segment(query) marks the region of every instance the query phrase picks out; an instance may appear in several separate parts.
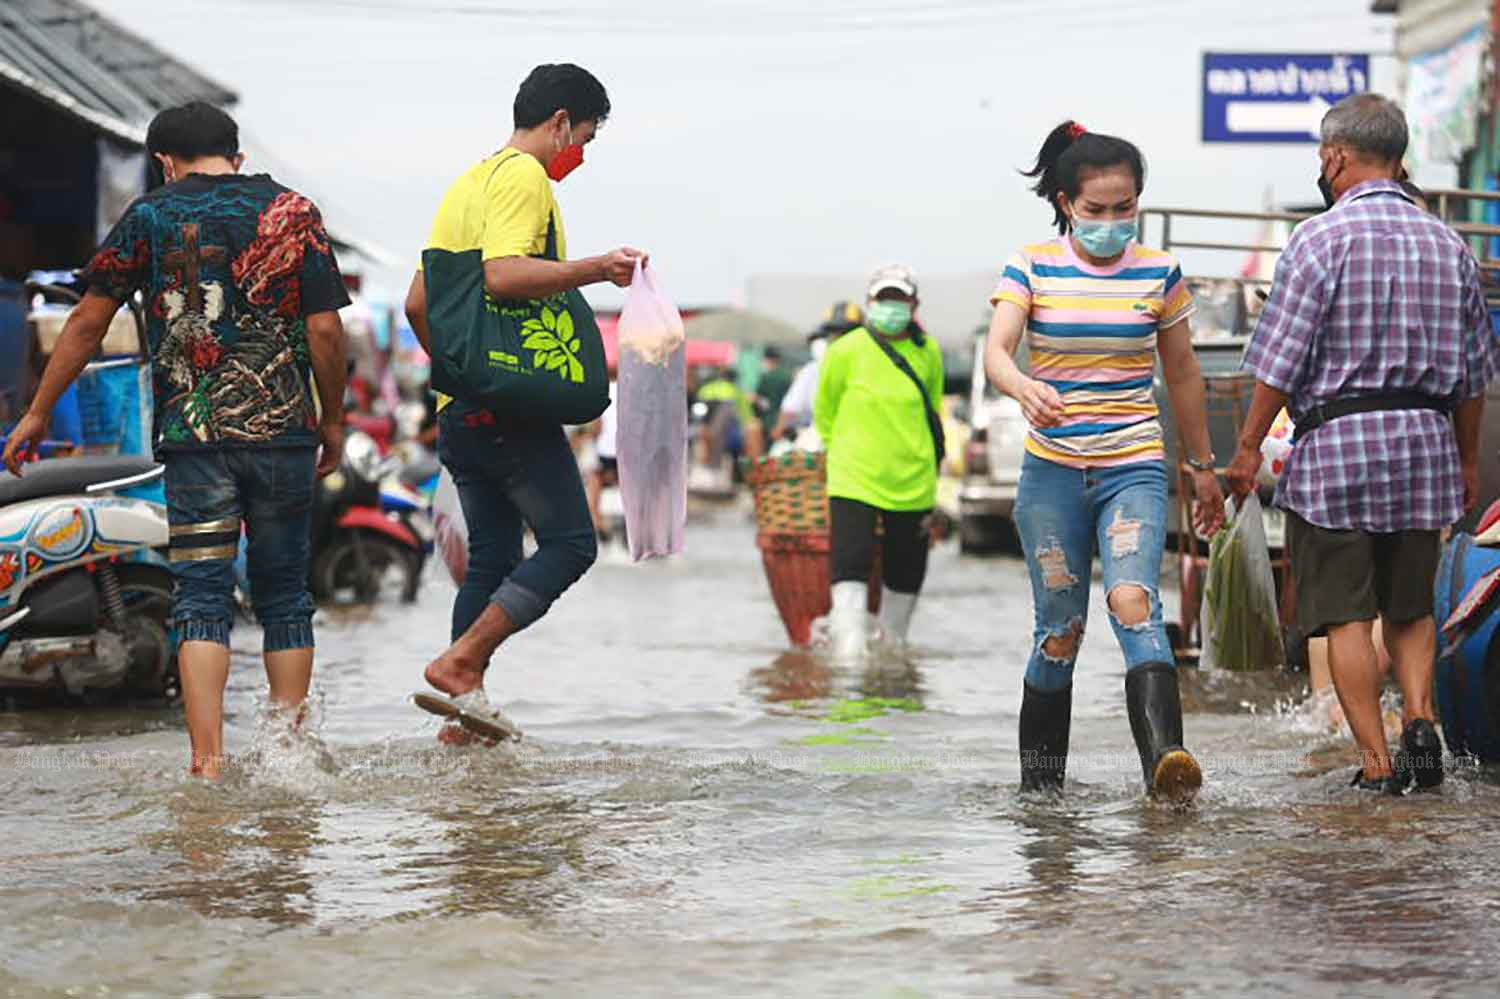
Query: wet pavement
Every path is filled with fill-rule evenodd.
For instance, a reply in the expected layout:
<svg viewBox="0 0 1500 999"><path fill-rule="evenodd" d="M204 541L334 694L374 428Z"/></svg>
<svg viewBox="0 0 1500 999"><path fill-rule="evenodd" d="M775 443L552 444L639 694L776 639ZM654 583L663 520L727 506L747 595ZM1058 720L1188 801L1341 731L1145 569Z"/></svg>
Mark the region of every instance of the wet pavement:
<svg viewBox="0 0 1500 999"><path fill-rule="evenodd" d="M0 995L842 995L882 996L1142 994L1493 995L1500 968L1500 895L1493 886L1500 841L1500 783L1466 771L1437 794L1382 800L1346 789L1354 756L1314 711L1287 707L1297 685L1263 678L1188 677L1186 733L1207 774L1199 805L1186 813L1147 802L1124 714L1121 669L1099 591L1079 664L1068 788L1063 798L1019 796L1015 743L1021 673L1030 643L1030 593L1018 561L960 559L951 546L936 552L908 663L888 656L867 671L832 671L815 655L787 652L745 516L727 511L690 529L687 558L637 567L613 552L542 623L502 652L488 686L527 734L516 748L439 748L435 723L405 700L446 634L451 585L434 574L416 606L320 618L319 743L289 742L259 727L258 634L241 626L229 701L232 774L220 787L186 779L186 738L174 711L0 713L0 776L6 849L0 867Z"/></svg>

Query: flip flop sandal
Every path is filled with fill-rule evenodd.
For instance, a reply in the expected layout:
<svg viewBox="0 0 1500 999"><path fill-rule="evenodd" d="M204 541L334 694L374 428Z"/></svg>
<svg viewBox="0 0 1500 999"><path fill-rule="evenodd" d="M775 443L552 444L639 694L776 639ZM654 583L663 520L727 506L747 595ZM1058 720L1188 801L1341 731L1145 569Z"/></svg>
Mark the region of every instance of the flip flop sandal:
<svg viewBox="0 0 1500 999"><path fill-rule="evenodd" d="M481 690L476 698L473 692L457 698L426 692L419 692L412 696L413 704L430 713L458 723L465 729L479 736L498 742L522 737L520 729L497 709L490 706Z"/></svg>

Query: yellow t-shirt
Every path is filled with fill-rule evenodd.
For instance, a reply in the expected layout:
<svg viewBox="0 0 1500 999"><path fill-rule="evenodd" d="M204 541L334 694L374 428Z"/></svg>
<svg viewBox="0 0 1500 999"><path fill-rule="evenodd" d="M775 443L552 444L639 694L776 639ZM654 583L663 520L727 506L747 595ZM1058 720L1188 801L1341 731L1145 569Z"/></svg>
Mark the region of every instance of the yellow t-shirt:
<svg viewBox="0 0 1500 999"><path fill-rule="evenodd" d="M548 222L554 223L557 259L566 260L566 241L563 224L551 183L541 163L532 156L509 147L475 165L458 178L446 192L436 213L425 248L462 252L480 248L484 260L515 256L537 256L545 253ZM438 409L447 406L450 398L438 393Z"/></svg>

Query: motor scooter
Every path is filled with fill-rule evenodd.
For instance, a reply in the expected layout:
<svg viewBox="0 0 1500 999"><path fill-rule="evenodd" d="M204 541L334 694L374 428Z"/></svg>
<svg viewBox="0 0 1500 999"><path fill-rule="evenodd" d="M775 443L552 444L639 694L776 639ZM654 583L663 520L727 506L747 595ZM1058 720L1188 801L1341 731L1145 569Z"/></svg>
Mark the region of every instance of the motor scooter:
<svg viewBox="0 0 1500 999"><path fill-rule="evenodd" d="M88 456L50 459L25 466L22 476L0 475L0 690L7 702L44 695L65 700L145 697L175 699L179 692L175 640L170 624L172 579L166 557L169 535L166 511L159 503L119 495L119 491L156 481L164 473L161 465L141 456Z"/></svg>
<svg viewBox="0 0 1500 999"><path fill-rule="evenodd" d="M415 600L431 537L420 537L409 514L381 508L382 482L394 467L389 460L383 459L373 438L358 430L348 433L340 469L320 481L315 501L312 531L311 591L316 599L325 602L365 604L374 602L387 587L393 588L403 603Z"/></svg>

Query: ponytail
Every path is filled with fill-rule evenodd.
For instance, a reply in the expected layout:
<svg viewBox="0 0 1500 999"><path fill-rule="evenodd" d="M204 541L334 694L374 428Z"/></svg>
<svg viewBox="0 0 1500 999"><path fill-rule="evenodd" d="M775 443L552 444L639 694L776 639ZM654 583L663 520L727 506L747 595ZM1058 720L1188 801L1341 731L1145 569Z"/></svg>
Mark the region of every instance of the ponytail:
<svg viewBox="0 0 1500 999"><path fill-rule="evenodd" d="M1050 132L1041 147L1034 166L1021 174L1036 181L1031 189L1053 208L1055 225L1061 235L1069 232L1069 220L1058 202L1058 194L1063 193L1070 202L1078 196L1081 185L1081 173L1086 169L1098 170L1124 165L1134 174L1137 196L1144 190L1145 164L1141 152L1133 143L1121 138L1089 132L1075 121L1069 120L1059 125Z"/></svg>

